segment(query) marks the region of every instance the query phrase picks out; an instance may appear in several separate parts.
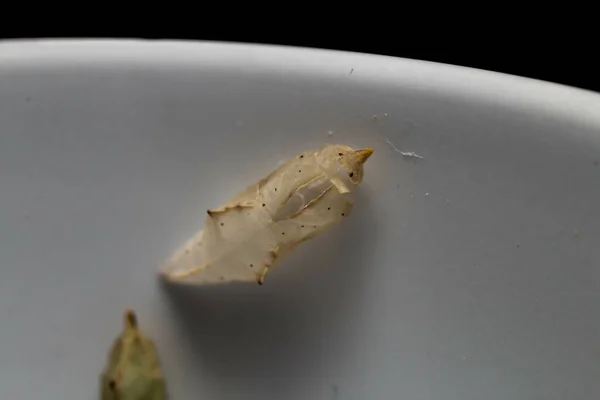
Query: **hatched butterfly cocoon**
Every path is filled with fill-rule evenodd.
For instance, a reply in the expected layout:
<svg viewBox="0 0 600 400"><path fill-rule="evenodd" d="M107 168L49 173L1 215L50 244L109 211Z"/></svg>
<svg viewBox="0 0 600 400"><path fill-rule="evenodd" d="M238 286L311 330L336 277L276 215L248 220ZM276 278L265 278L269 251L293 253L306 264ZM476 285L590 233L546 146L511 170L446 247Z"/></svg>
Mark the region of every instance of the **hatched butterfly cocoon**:
<svg viewBox="0 0 600 400"><path fill-rule="evenodd" d="M373 152L372 148L354 149L345 145L327 145L316 151L304 152L290 159L267 176L251 185L221 206L207 210L204 227L173 253L160 270L162 277L168 281L200 285L219 284L233 282L249 282L263 284L266 274L301 244L341 222L352 211L353 201L349 196L363 181L363 166Z"/></svg>

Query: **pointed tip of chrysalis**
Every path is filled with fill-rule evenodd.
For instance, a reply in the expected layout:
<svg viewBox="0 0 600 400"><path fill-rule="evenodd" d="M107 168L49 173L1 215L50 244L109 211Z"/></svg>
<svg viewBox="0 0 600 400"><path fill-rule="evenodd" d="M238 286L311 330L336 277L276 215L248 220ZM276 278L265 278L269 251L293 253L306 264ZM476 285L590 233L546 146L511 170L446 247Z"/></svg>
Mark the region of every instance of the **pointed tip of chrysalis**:
<svg viewBox="0 0 600 400"><path fill-rule="evenodd" d="M129 308L125 310L124 316L125 328L128 329L133 329L137 328L138 324L137 323L137 317L134 311L133 310Z"/></svg>
<svg viewBox="0 0 600 400"><path fill-rule="evenodd" d="M374 152L374 148L365 148L363 149L355 150L353 154L359 164L364 164Z"/></svg>

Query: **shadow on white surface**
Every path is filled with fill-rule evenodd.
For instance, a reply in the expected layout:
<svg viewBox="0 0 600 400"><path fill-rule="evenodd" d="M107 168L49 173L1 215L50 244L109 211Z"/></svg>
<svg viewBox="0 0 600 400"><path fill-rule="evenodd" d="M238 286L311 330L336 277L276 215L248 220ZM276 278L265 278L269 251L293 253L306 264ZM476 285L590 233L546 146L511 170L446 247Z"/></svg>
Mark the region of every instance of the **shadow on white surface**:
<svg viewBox="0 0 600 400"><path fill-rule="evenodd" d="M249 381L268 381L274 375L301 379L308 369L323 368L314 364L310 356L316 353L331 353L350 319L361 319L364 282L369 276L369 270L376 267L369 264L369 257L375 238L371 235L378 230L368 222L374 220L368 196L357 192L355 206L351 216L340 225L304 244L268 275L264 285L241 284L207 287L164 283L163 287L176 313L183 332L187 335L195 354L207 371L223 378L242 378Z"/></svg>

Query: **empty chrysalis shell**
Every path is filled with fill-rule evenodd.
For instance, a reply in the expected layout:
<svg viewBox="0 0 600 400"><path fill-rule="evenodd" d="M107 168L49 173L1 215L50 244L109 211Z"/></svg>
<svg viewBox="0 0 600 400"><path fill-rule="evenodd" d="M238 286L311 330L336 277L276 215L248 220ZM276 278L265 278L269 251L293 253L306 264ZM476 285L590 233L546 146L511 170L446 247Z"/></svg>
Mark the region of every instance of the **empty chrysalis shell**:
<svg viewBox="0 0 600 400"><path fill-rule="evenodd" d="M215 284L231 282L252 282L262 284L268 271L299 245L338 223L350 214L354 202L348 196L362 181L364 164L374 151L370 148L354 149L345 145L327 145L316 151L301 153L286 162L266 177L251 185L220 207L208 210L204 228L176 250L161 269L161 273L167 281L197 284Z"/></svg>
<svg viewBox="0 0 600 400"><path fill-rule="evenodd" d="M110 350L107 363L100 377L100 400L166 400L167 396L165 383L158 356L156 347L152 339L146 336L138 327L136 315L130 310L126 310L124 318L124 327L122 332L115 340Z"/></svg>

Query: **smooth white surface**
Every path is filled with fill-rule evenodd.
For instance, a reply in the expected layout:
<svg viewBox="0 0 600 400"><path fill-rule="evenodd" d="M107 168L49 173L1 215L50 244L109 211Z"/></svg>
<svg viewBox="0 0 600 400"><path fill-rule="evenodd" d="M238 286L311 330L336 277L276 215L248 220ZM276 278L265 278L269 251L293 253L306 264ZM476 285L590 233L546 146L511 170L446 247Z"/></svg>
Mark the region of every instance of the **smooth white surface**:
<svg viewBox="0 0 600 400"><path fill-rule="evenodd" d="M571 399L600 397L600 307L600 95L546 83L480 71L393 58L313 50L213 43L56 41L0 43L0 383L5 399L93 399L108 347L119 330L124 307L134 307L145 330L157 340L173 399L475 399ZM160 288L154 271L176 246L202 225L205 209L218 204L298 151L320 145L327 140L375 148L352 217L328 235L308 243L272 274L266 285L205 290ZM388 141L403 151L414 151L426 159L416 160L398 154Z"/></svg>

